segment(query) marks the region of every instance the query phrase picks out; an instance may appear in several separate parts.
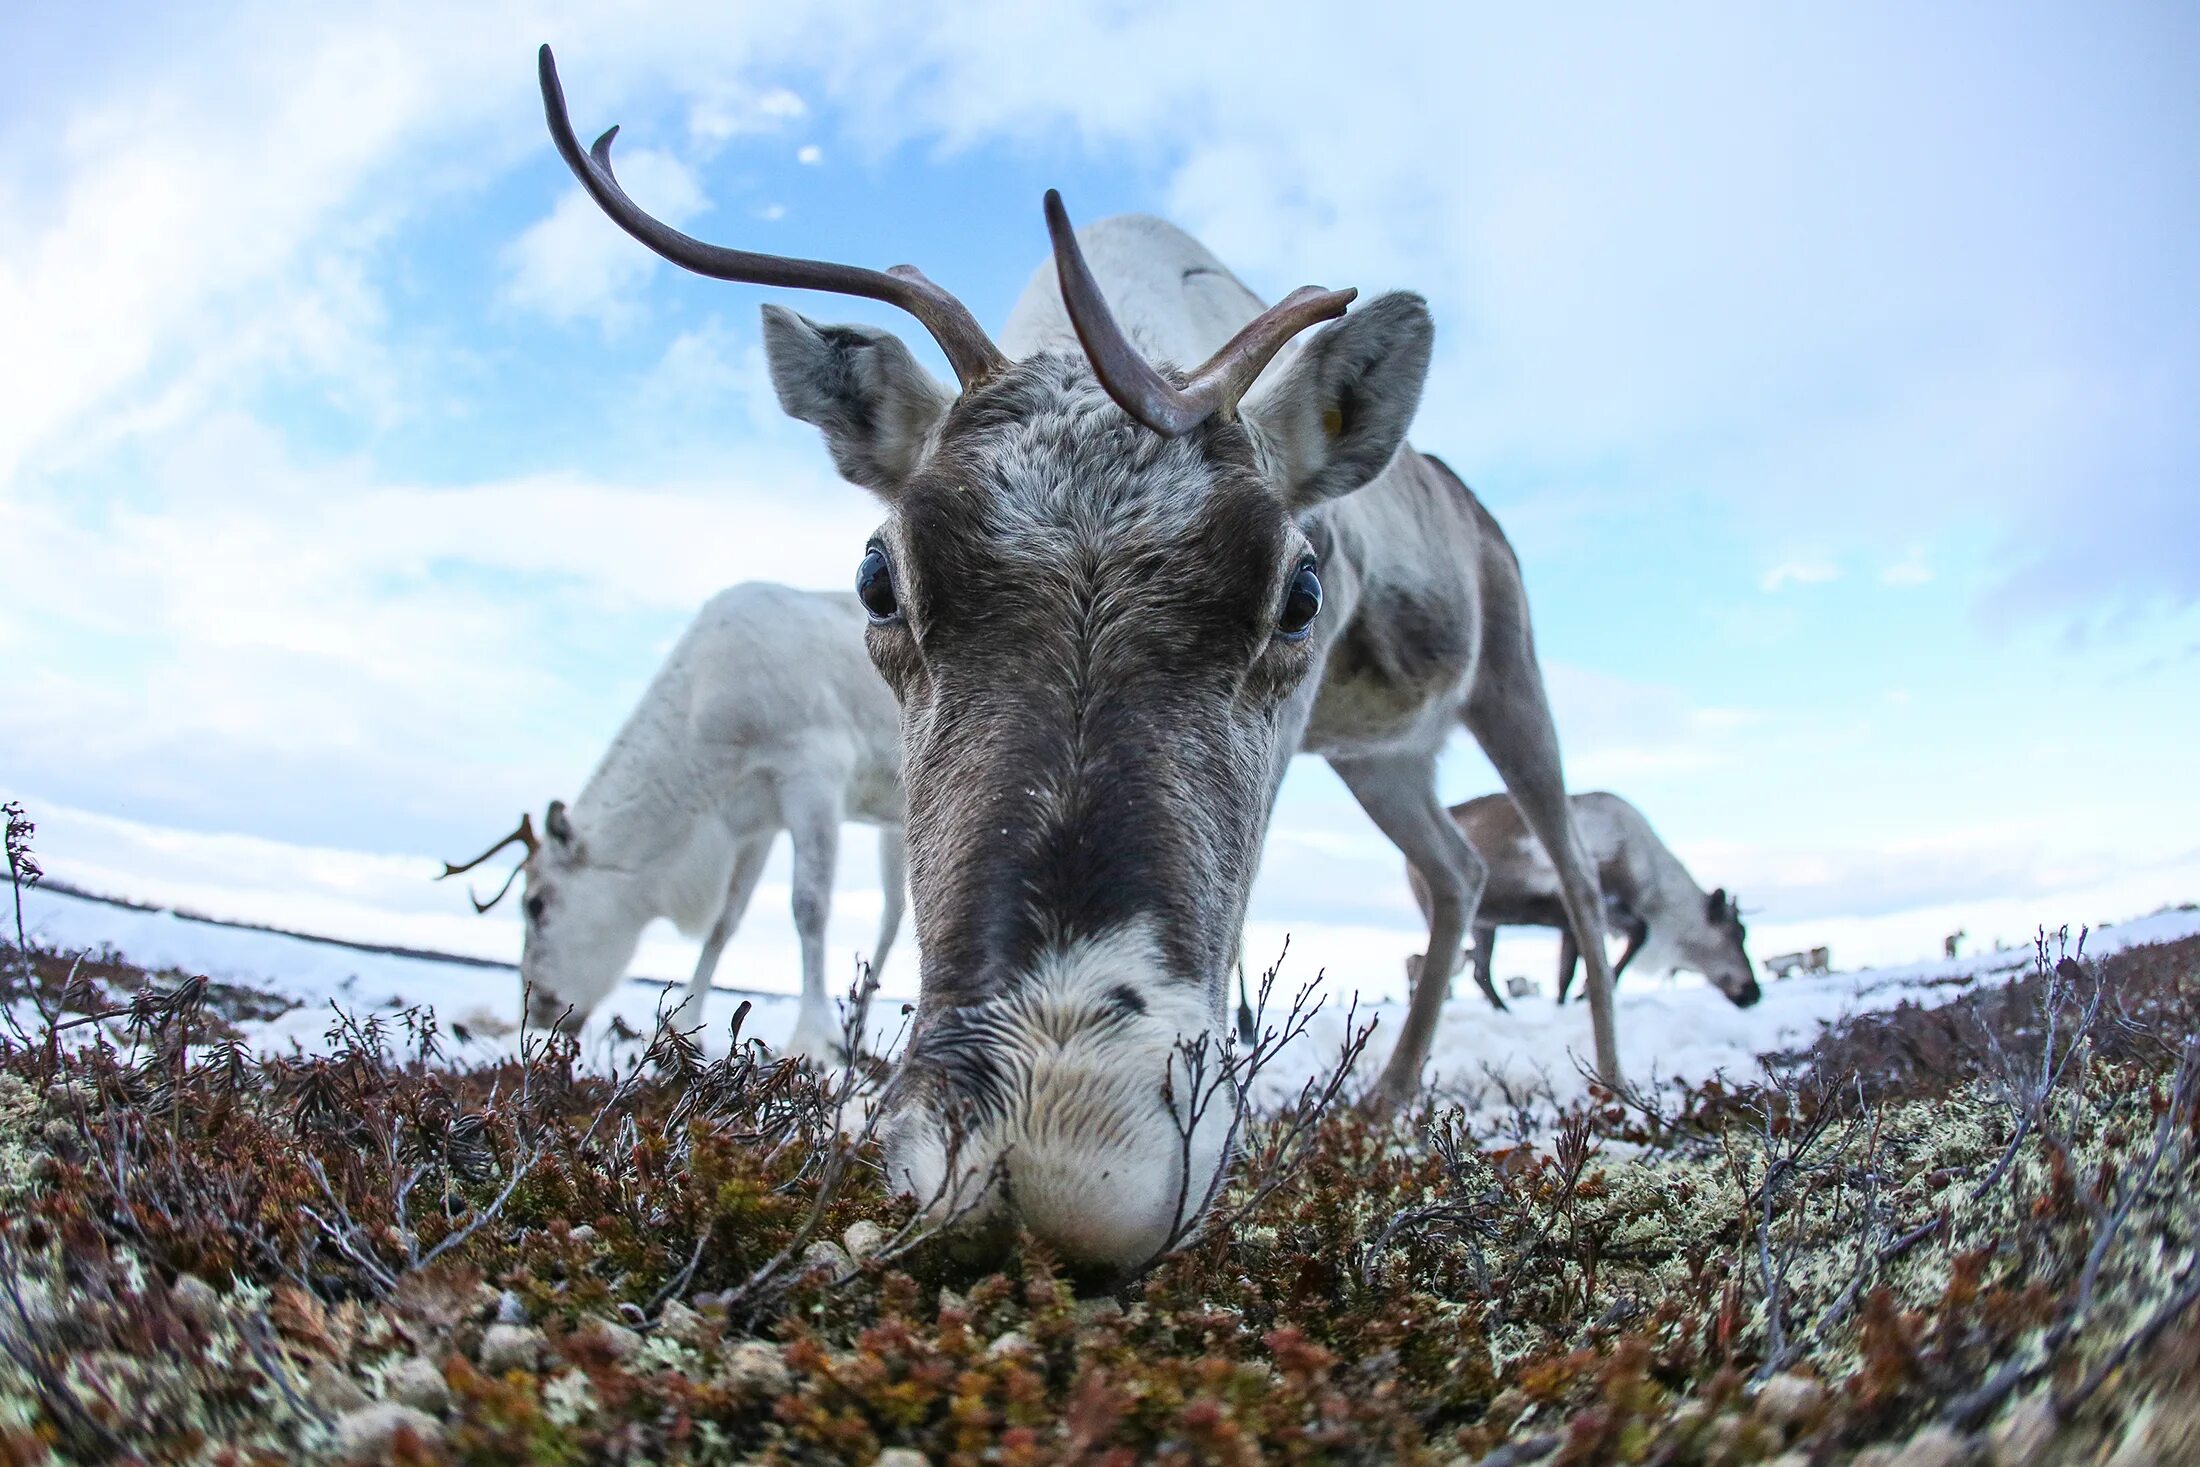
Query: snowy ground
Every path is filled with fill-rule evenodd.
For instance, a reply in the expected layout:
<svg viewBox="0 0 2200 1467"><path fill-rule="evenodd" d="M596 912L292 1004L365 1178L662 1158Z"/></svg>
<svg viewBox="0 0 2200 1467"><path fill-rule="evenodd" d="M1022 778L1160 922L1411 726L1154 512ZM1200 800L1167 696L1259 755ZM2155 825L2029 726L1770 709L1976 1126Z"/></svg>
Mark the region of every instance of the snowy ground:
<svg viewBox="0 0 2200 1467"><path fill-rule="evenodd" d="M516 1046L517 975L513 970L366 952L312 940L217 925L37 890L25 894L26 925L34 941L67 951L112 948L142 967L196 972L290 997L301 1006L275 1019L242 1027L263 1052L321 1048L338 1007L362 1016L425 1005L472 1036L457 1051L484 1056ZM1806 1044L1828 1023L1906 1002L1943 1003L1973 985L2004 982L2030 966L2030 951L2008 951L1769 983L1762 1003L1742 1011L1707 987L1623 980L1617 995L1622 1068L1635 1081L1753 1075L1758 1056ZM1497 1014L1477 994L1448 1004L1430 1062L1430 1079L1470 1089L1547 1087L1561 1101L1582 1089L1575 1058L1589 1051L1587 1008L1529 996ZM1267 1078L1277 1093L1333 1066L1345 1031L1349 994L1331 992L1304 1037L1281 1055ZM609 1057L626 1048L613 1038L614 1020L643 1033L677 994L654 984L629 981L592 1017L583 1039L593 1055ZM743 1034L777 1045L792 1030L797 1004L788 996L719 992L712 1000L703 1041L715 1053L727 1047L726 1024L741 996L755 1005ZM2172 910L2092 931L2086 945L2091 955L2200 933L2200 911ZM1360 1004L1359 1017L1379 1022L1361 1065L1370 1075L1386 1054L1404 1008L1394 1000ZM888 994L873 1004L872 1045L889 1046L904 1023L902 999ZM1287 962L1277 984L1279 1008L1305 976Z"/></svg>

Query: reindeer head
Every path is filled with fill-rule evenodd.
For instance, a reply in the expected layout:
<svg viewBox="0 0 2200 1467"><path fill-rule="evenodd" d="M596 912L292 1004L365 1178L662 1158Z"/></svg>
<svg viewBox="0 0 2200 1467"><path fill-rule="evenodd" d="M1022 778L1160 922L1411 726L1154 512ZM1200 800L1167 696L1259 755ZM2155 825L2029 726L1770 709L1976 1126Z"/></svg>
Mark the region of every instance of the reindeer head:
<svg viewBox="0 0 2200 1467"><path fill-rule="evenodd" d="M545 839L536 836L531 815L524 813L516 829L467 864L446 864L438 880L475 869L515 843L524 849L524 857L497 892L486 900L471 898L477 912L487 912L520 884L525 925L521 961L522 991L530 1023L574 1033L623 976L650 915L632 900L633 878L624 871L592 864L586 843L576 831L564 801L552 800L545 813Z"/></svg>
<svg viewBox="0 0 2200 1467"><path fill-rule="evenodd" d="M1684 924L1676 934L1675 966L1699 971L1720 991L1739 1007L1750 1007L1763 996L1745 947L1746 931L1738 901L1722 887L1706 897L1700 925Z"/></svg>
<svg viewBox="0 0 2200 1467"><path fill-rule="evenodd" d="M1275 785L1301 734L1330 635L1308 512L1369 482L1390 462L1417 405L1433 333L1418 297L1387 296L1313 338L1257 398L1247 390L1293 335L1343 313L1351 294L1298 290L1188 373L1149 365L1113 319L1055 194L1045 207L1065 303L1083 349L1007 360L956 301L907 266L885 273L749 254L693 241L641 213L609 170L610 132L586 153L573 136L546 48L541 73L551 128L568 163L614 221L675 263L720 278L839 291L894 302L926 324L957 371L959 392L932 379L895 335L765 308L765 344L775 389L787 412L820 428L840 472L881 499L888 518L854 554L872 658L901 701L913 901L924 959L918 1015L889 1099L888 1162L901 1182L941 1211L1023 1225L1082 1262L1142 1263L1189 1226L1225 1163L1226 1106L1195 1126L1171 1070L1180 1040L1224 1033L1225 989Z"/></svg>

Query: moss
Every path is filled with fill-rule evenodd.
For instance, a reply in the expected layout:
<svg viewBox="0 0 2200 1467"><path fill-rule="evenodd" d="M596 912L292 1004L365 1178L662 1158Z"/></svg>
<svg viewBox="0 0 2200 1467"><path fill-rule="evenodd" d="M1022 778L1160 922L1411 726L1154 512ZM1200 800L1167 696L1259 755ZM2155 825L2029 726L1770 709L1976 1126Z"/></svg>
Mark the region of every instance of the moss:
<svg viewBox="0 0 2200 1467"><path fill-rule="evenodd" d="M319 1461L344 1401L379 1397L395 1363L421 1356L442 1368L451 1396L433 1461L859 1462L893 1446L956 1462L1442 1462L1547 1435L1549 1462L1746 1463L1795 1449L1824 1462L1906 1439L2014 1361L2029 1388L2069 1393L2101 1377L2058 1428L2091 1450L2176 1422L2191 1381L2155 1357L2193 1341L2181 1320L2130 1349L2195 1266L2195 1115L2179 1111L2170 1080L2199 1006L2199 943L2124 955L2094 970L2120 1006L1991 1186L2016 1124L1982 1031L2022 1059L2054 994L2044 980L1849 1027L1755 1083L1680 1087L1551 1116L1549 1149L1477 1143L1471 1120L1432 1112L1392 1125L1344 1111L1322 1118L1286 1173L1240 1178L1222 1206L1258 1197L1236 1228L1210 1230L1113 1295L1087 1294L1027 1240L982 1269L936 1241L838 1278L775 1265L866 1221L892 1235L910 1215L865 1159L834 1156L835 1097L753 1052L622 1086L578 1072L568 1047L475 1069L359 1036L325 1057L261 1061L182 1041L204 1025L146 981L148 1034L134 1052L0 1050L0 1232L19 1307L0 1299L0 1462L57 1448L72 1460ZM1801 1416L1754 1409L1748 1386L1779 1338L1785 1366L1823 1384ZM535 1367L492 1374L478 1364L485 1329L516 1308L546 1340ZM642 1343L580 1326L597 1315L642 1328ZM689 1301L655 1328L635 1315L671 1296ZM2136 1185L2159 1137L2167 1160Z"/></svg>

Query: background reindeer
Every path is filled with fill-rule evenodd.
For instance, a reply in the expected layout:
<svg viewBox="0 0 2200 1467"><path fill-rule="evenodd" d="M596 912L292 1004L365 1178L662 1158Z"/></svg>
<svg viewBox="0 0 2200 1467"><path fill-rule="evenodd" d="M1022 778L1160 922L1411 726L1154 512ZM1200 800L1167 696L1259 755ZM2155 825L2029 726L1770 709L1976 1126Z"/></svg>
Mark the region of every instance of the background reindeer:
<svg viewBox="0 0 2200 1467"><path fill-rule="evenodd" d="M1571 797L1574 825L1597 868L1612 932L1627 943L1612 973L1615 979L1633 963L1657 975L1683 969L1700 973L1739 1007L1756 1003L1762 994L1745 947L1746 933L1736 901L1722 888L1706 895L1634 805L1608 792L1588 792ZM1493 794L1452 806L1450 813L1490 870L1474 929L1473 977L1494 1006L1503 1009L1490 975L1496 929L1507 926L1556 927L1562 934L1556 998L1564 1003L1579 963L1579 949L1560 902L1557 873L1509 795ZM1428 903L1423 881L1408 867L1416 897L1426 913ZM1408 981L1418 981L1419 959L1407 959Z"/></svg>
<svg viewBox="0 0 2200 1467"><path fill-rule="evenodd" d="M864 612L853 595L805 592L767 583L745 583L709 600L674 648L571 807L552 801L539 839L525 816L516 831L470 863L445 867L445 876L472 869L516 842L527 857L483 911L524 877L525 936L520 970L533 1022L576 1028L624 976L644 928L658 916L705 940L673 1024L689 1029L703 1022L703 1001L724 948L741 920L779 831L788 831L793 845L793 912L802 947L802 1005L786 1052L826 1062L837 1059L842 1032L825 984L825 939L841 824L849 819L879 827L884 908L872 966L882 968L905 906L898 710L863 649Z"/></svg>
<svg viewBox="0 0 2200 1467"><path fill-rule="evenodd" d="M909 266L879 271L707 245L652 218L624 193L609 164L615 129L585 149L573 131L547 46L539 63L546 115L559 152L598 206L631 235L676 264L714 278L867 297L905 309L930 331L960 388L938 383L892 333L765 309L765 353L782 408L819 427L842 475L876 493L888 513L856 567L873 660L901 701L914 901L924 963L918 1013L886 1106L887 1167L902 1186L970 1225L1025 1226L1075 1260L1135 1265L1173 1244L1207 1207L1237 1134L1228 1106L1198 1108L1180 1045L1224 1038L1228 976L1278 784L1299 749L1321 753L1430 885L1431 952L1452 968L1482 891L1485 869L1435 795L1435 759L1462 721L1474 734L1548 847L1587 959L1599 1070L1617 1080L1600 894L1573 828L1517 563L1491 517L1453 474L1402 444L1421 395L1434 329L1419 297L1388 294L1303 341L1299 333L1344 313L1352 294L1304 288L1267 310L1209 251L1158 219L1118 218L1076 235L1056 195L1046 202L1055 260L1032 278L997 345L958 300ZM1445 985L1421 984L1375 1094L1390 1106L1416 1101Z"/></svg>

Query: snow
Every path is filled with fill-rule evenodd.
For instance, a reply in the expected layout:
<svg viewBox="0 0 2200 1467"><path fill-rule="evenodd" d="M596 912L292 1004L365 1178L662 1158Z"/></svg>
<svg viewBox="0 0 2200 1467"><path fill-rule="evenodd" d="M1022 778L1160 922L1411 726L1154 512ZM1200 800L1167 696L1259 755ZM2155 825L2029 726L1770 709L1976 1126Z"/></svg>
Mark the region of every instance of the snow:
<svg viewBox="0 0 2200 1467"><path fill-rule="evenodd" d="M160 911L133 910L47 890L24 895L26 926L34 941L65 951L114 949L147 969L181 969L295 998L301 1007L274 1019L240 1026L261 1053L324 1048L336 1009L389 1016L410 1006L431 1006L446 1028L458 1022L473 1036L454 1051L481 1058L516 1047L517 977L513 969L361 951L316 940L207 923ZM1976 986L2007 982L2032 966L2030 949L2009 949L1927 962L1768 982L1761 1003L1741 1010L1706 986L1623 980L1616 995L1621 1066L1633 1082L1753 1075L1760 1055L1808 1045L1828 1023L1910 1002L1942 1004ZM1543 1087L1560 1102L1581 1094L1589 1040L1586 1005L1530 996L1497 1013L1463 980L1465 995L1447 1003L1432 1052L1429 1080L1468 1091ZM1264 1093L1278 1097L1333 1066L1344 1037L1350 994L1325 992L1323 1009L1264 1076ZM677 993L647 981L630 981L615 992L584 1030L584 1048L601 1060L632 1052L613 1037L612 1020L646 1033ZM2178 909L2091 930L2084 949L2093 955L2200 934L2200 910ZM797 1004L786 995L746 994L754 1006L743 1034L776 1045L792 1031ZM1360 1003L1358 1021L1378 1021L1359 1068L1371 1078L1386 1056L1405 1007L1395 1000ZM869 1029L873 1046L890 1046L906 1023L903 1000L883 996L874 1003ZM724 1052L736 994L720 989L711 1001L702 1042L710 1052ZM1271 1008L1280 1009L1305 976L1286 960Z"/></svg>

